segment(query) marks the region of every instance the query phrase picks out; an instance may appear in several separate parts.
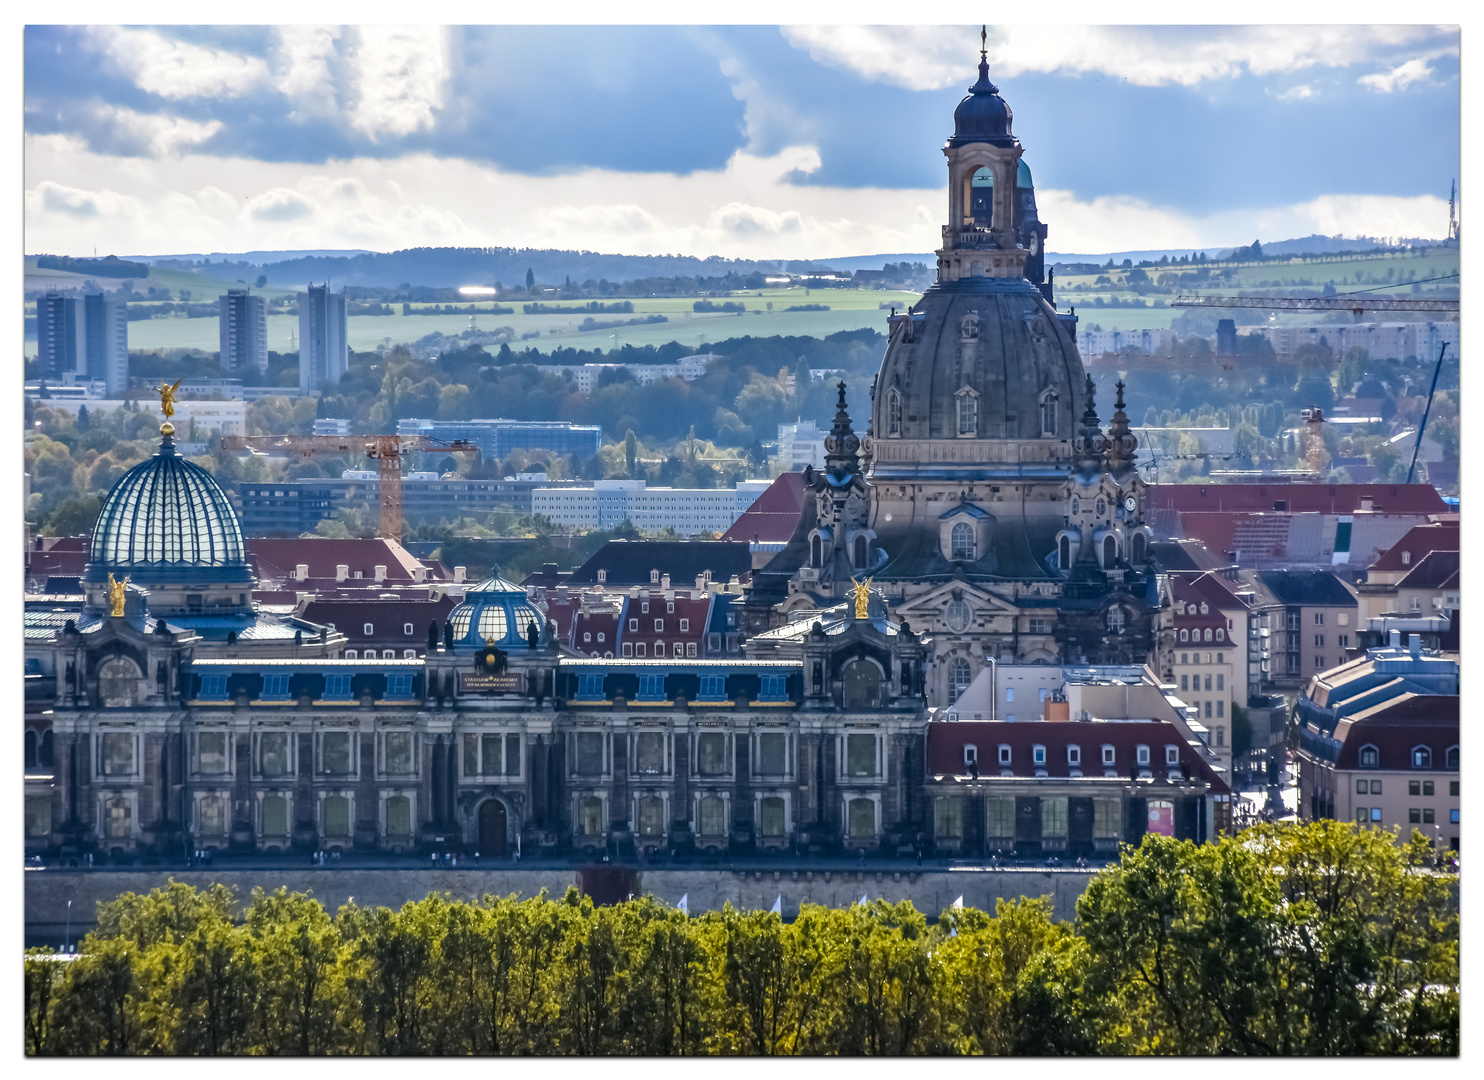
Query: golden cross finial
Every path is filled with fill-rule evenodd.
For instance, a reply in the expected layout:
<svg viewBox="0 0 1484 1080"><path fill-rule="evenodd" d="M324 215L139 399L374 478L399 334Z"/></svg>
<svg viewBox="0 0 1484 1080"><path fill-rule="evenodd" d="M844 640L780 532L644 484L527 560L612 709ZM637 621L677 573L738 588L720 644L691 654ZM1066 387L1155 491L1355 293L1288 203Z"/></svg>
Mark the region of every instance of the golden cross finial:
<svg viewBox="0 0 1484 1080"><path fill-rule="evenodd" d="M851 580L853 585L852 594L854 601L855 619L860 620L868 618L868 606L869 602L871 578L867 578L863 583L852 577Z"/></svg>

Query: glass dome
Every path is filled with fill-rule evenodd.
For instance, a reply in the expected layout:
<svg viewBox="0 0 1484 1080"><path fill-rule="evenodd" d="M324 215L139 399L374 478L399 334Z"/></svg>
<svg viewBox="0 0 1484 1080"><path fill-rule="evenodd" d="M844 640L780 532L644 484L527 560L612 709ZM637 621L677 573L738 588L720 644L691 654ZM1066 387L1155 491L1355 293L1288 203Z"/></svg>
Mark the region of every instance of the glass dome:
<svg viewBox="0 0 1484 1080"><path fill-rule="evenodd" d="M232 580L248 578L242 529L228 495L207 471L177 455L171 434L166 432L158 454L126 472L107 495L92 534L89 556L88 578L100 579L109 572L137 573L141 580Z"/></svg>
<svg viewBox="0 0 1484 1080"><path fill-rule="evenodd" d="M466 593L464 602L454 608L449 617L455 643L482 646L487 640L502 648L525 647L527 627L533 621L539 629L545 627L546 617L529 602L524 589L502 578L493 577L470 588Z"/></svg>

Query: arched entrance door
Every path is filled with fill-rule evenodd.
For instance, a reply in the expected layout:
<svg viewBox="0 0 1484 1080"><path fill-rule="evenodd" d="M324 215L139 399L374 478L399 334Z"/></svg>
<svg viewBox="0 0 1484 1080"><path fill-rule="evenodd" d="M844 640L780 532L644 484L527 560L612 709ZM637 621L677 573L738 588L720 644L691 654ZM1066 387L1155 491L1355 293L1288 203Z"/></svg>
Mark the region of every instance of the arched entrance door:
<svg viewBox="0 0 1484 1080"><path fill-rule="evenodd" d="M507 851L507 815L505 807L498 799L489 798L480 806L478 818L478 850L482 856L504 856Z"/></svg>

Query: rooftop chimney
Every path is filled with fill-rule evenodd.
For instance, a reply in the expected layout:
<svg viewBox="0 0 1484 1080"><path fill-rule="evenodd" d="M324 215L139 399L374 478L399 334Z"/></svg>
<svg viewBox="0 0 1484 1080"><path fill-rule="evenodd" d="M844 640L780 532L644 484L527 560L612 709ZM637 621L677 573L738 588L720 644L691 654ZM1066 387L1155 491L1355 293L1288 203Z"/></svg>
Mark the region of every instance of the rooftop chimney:
<svg viewBox="0 0 1484 1080"><path fill-rule="evenodd" d="M422 566L418 566L411 569L411 574L414 582L421 583L425 582L426 567Z"/></svg>
<svg viewBox="0 0 1484 1080"><path fill-rule="evenodd" d="M462 583L466 581L467 568L464 566L456 566L454 569L454 579L455 583Z"/></svg>
<svg viewBox="0 0 1484 1080"><path fill-rule="evenodd" d="M1420 660L1421 656L1421 639L1419 633L1412 633L1408 635L1408 650L1413 660Z"/></svg>
<svg viewBox="0 0 1484 1080"><path fill-rule="evenodd" d="M670 575L667 573L662 575L661 580L661 585L662 591L667 591L671 588L670 584L671 580Z"/></svg>
<svg viewBox="0 0 1484 1080"><path fill-rule="evenodd" d="M374 579L377 583L381 583L386 580L387 572L387 567L384 565L376 565L374 568Z"/></svg>
<svg viewBox="0 0 1484 1080"><path fill-rule="evenodd" d="M295 580L302 581L307 580L309 568L307 564L297 564L295 570Z"/></svg>
<svg viewBox="0 0 1484 1080"><path fill-rule="evenodd" d="M336 582L343 582L347 580L349 575L349 567L345 564L339 564L336 568Z"/></svg>
<svg viewBox="0 0 1484 1080"><path fill-rule="evenodd" d="M1389 644L1392 649L1401 649L1401 632L1393 628L1389 634Z"/></svg>

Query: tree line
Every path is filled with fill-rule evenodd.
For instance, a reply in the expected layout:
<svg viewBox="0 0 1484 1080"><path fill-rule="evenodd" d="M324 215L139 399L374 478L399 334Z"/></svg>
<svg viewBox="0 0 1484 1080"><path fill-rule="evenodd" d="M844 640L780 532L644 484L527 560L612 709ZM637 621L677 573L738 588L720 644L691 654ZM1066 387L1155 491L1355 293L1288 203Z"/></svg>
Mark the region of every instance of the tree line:
<svg viewBox="0 0 1484 1080"><path fill-rule="evenodd" d="M694 918L650 896L603 908L571 888L562 899L485 896L479 903L452 902L435 895L394 910L345 905L333 916L308 894L256 890L239 918L223 885L200 891L179 883L99 905L99 923L68 964L31 955L25 960L24 1025L27 1054L691 1055L1458 1054L1458 879L1431 873L1427 841L1322 821L1304 826L1259 826L1210 846L1151 836L1092 880L1071 923L1052 920L1049 900L998 901L995 913L952 908L932 922L908 903L855 904L843 911L805 904L795 919L729 907Z"/></svg>

